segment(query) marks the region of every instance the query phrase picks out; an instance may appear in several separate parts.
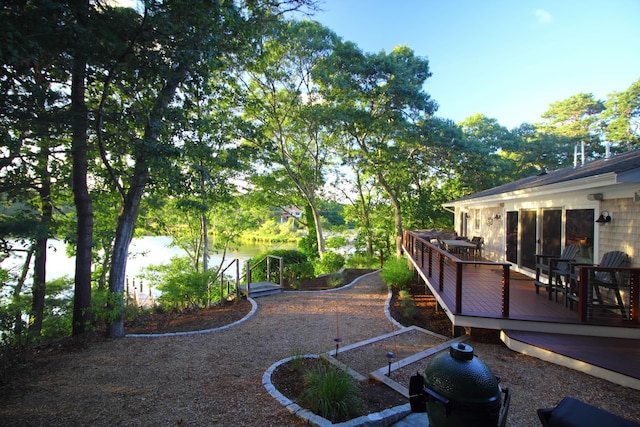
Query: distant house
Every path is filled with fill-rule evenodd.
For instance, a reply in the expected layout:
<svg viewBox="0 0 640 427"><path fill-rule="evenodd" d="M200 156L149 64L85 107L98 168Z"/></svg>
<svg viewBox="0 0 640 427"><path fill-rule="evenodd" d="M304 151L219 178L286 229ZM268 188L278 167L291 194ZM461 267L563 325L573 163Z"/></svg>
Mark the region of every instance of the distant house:
<svg viewBox="0 0 640 427"><path fill-rule="evenodd" d="M535 254L540 253L559 255L564 246L570 244L580 245L579 261L596 263L605 252L619 250L631 256L631 267L640 267L640 150L634 150L607 158L529 177L464 197L445 204L455 215L454 227L459 236L479 236L484 238L483 254L485 258L500 262L511 262L513 269L530 274L535 268Z"/></svg>
<svg viewBox="0 0 640 427"><path fill-rule="evenodd" d="M284 208L283 208L280 214L280 223L285 223L288 219L292 217L296 219L296 220L300 220L302 216L302 210L296 207L286 207Z"/></svg>

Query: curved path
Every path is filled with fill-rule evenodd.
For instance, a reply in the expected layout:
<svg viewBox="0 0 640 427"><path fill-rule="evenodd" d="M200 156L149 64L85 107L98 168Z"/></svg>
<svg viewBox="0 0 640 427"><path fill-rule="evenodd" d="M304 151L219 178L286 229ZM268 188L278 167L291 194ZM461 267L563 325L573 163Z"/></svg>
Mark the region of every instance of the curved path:
<svg viewBox="0 0 640 427"><path fill-rule="evenodd" d="M360 278L351 286L334 292L288 293L258 299L258 308L254 315L233 327L205 334L159 337L151 339L127 338L98 343L85 350L52 359L39 375L25 380L25 388L14 394L0 406L0 425L144 425L304 426L304 422L284 408L262 386L262 374L275 362L295 354L322 353L335 348L334 338L339 335L344 346L390 332L396 327L385 314L386 287L376 273Z"/></svg>

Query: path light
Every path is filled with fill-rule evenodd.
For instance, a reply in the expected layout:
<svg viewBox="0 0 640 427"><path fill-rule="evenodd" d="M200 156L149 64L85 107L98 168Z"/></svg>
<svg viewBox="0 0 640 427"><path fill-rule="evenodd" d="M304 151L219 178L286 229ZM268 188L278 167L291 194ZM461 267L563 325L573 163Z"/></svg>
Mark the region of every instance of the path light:
<svg viewBox="0 0 640 427"><path fill-rule="evenodd" d="M388 361L388 372L387 376L390 377L391 369L391 365L393 361L396 357L395 353L394 353L390 351L386 353L386 357Z"/></svg>
<svg viewBox="0 0 640 427"><path fill-rule="evenodd" d="M338 356L339 346L342 341L343 340L339 337L335 337L334 340L336 344L335 356L337 360Z"/></svg>

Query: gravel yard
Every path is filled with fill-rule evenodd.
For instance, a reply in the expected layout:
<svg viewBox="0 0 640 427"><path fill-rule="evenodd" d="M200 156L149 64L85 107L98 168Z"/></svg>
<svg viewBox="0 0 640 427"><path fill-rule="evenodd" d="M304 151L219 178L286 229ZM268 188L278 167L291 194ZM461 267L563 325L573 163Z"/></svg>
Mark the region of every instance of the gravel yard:
<svg viewBox="0 0 640 427"><path fill-rule="evenodd" d="M0 425L96 426L197 426L210 425L233 426L304 426L304 422L292 415L267 393L261 382L262 374L276 361L297 354L326 352L335 348L334 338L341 337L343 347L397 330L383 313L388 290L375 273L360 280L354 286L335 292L290 292L259 299L257 312L248 320L225 330L198 335L102 340L73 351L56 352L38 358L31 370L3 388L0 406ZM502 345L470 342L476 353L512 391L512 402L508 422L509 426L540 426L535 409L555 405L567 394L640 423L640 391L624 388L584 374L512 352ZM394 380L408 385L408 376L424 367L418 363L394 374ZM372 356L361 354L358 358L372 357L379 366L381 347L371 347Z"/></svg>

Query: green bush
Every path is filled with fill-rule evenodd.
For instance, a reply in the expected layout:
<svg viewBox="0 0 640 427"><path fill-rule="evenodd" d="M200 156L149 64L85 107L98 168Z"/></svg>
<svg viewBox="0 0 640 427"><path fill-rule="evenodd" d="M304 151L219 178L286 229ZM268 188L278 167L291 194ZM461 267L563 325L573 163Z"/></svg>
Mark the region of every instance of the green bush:
<svg viewBox="0 0 640 427"><path fill-rule="evenodd" d="M315 267L314 269L316 276L323 274L327 274L334 273L338 271L343 267L345 263L345 259L343 255L331 251L327 251L329 252L325 252L322 260L315 263Z"/></svg>
<svg viewBox="0 0 640 427"><path fill-rule="evenodd" d="M403 307L403 312L404 316L408 318L412 318L416 317L419 311L415 304L409 291L405 290L401 290L399 293L399 298L401 302L401 306Z"/></svg>
<svg viewBox="0 0 640 427"><path fill-rule="evenodd" d="M308 260L305 254L296 250L272 250L260 254L251 259L250 264L252 267L252 282L266 281L267 277L267 265L264 259L267 255L277 256L283 258L284 269L283 273L285 282L289 284L294 283L296 279L309 278L314 277L314 271L313 266ZM271 259L271 276L273 281L277 281L278 263L278 259Z"/></svg>
<svg viewBox="0 0 640 427"><path fill-rule="evenodd" d="M364 403L361 391L356 380L345 371L337 368L332 365L321 364L305 373L304 380L304 389L301 398L305 406L315 413L334 422L346 420L358 415L362 410Z"/></svg>
<svg viewBox="0 0 640 427"><path fill-rule="evenodd" d="M158 300L163 306L179 310L192 306L205 306L210 301L215 301L220 298L218 286L211 286L211 295L209 295L208 283L212 278L213 270L206 273L200 272L195 272L188 257L173 257L168 264L150 266L146 268L144 276L148 283L162 292Z"/></svg>
<svg viewBox="0 0 640 427"><path fill-rule="evenodd" d="M404 289L413 280L414 274L408 267L407 261L402 258L398 259L392 258L386 261L380 274L381 278L388 286L399 289Z"/></svg>
<svg viewBox="0 0 640 427"><path fill-rule="evenodd" d="M347 258L345 265L345 267L350 268L355 268L376 269L380 267L379 258L375 256L370 257L369 255L361 253L356 253Z"/></svg>

